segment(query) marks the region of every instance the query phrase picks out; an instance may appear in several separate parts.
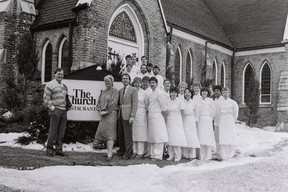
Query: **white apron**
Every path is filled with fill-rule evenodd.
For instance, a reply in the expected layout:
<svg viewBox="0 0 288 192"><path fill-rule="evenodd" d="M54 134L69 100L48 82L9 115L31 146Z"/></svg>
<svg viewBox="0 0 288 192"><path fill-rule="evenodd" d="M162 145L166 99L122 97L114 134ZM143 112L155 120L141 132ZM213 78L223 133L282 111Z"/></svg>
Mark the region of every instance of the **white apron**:
<svg viewBox="0 0 288 192"><path fill-rule="evenodd" d="M202 99L198 101L199 107L199 113L198 128L197 132L200 145L205 145L209 146L213 148L216 148L215 138L213 128L212 120L214 116L215 112L215 105L212 99L211 98L207 98L204 100Z"/></svg>
<svg viewBox="0 0 288 192"><path fill-rule="evenodd" d="M139 141L143 142L147 141L147 128L148 124L147 119L147 111L145 103L145 99L146 95L145 91L141 89L139 89L138 94L138 106L134 122L133 123L133 127L132 131L133 135L133 141Z"/></svg>
<svg viewBox="0 0 288 192"><path fill-rule="evenodd" d="M167 114L168 112L167 119L167 128L169 141L167 144L171 146L177 146L186 147L187 145L186 136L184 131L181 113L181 110L185 109L184 108L184 103L178 98L177 98L173 101L170 99L167 103Z"/></svg>

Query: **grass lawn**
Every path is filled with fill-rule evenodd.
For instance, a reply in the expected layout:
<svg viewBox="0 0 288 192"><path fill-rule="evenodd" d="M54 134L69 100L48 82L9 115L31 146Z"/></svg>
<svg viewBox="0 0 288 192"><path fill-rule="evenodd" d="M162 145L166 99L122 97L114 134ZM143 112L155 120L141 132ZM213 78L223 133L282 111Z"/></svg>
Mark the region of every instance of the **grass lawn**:
<svg viewBox="0 0 288 192"><path fill-rule="evenodd" d="M50 157L46 156L46 151L30 150L12 147L5 147L1 146L0 149L0 167L11 168L15 169L24 170L34 169L47 166L59 166L63 165L68 166L82 165L87 166L125 166L139 164L147 164L145 163L153 164L157 164L157 166L162 167L169 165L177 165L175 164L190 162L187 160L182 160L179 162L173 162L162 160L164 161L158 161L154 162L147 158L143 159L139 159L133 158L129 160L124 160L114 155L112 161L108 162L106 160L106 154L101 153L81 152L65 152L70 155L66 157L54 156L56 157Z"/></svg>

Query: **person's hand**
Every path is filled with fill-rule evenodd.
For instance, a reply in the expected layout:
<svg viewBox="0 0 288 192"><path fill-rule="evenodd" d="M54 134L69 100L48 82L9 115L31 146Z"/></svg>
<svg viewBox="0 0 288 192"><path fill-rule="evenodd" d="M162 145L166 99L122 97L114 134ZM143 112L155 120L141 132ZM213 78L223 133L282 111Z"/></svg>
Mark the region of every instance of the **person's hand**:
<svg viewBox="0 0 288 192"><path fill-rule="evenodd" d="M134 117L130 117L129 122L129 124L132 124L134 121Z"/></svg>
<svg viewBox="0 0 288 192"><path fill-rule="evenodd" d="M102 116L108 114L108 112L106 111L101 111L100 114Z"/></svg>

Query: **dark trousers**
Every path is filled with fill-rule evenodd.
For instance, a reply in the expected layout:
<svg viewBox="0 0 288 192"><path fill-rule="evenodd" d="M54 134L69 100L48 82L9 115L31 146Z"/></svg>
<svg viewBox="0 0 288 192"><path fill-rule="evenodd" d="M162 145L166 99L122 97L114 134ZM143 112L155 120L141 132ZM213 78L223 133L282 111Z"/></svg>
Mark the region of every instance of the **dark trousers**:
<svg viewBox="0 0 288 192"><path fill-rule="evenodd" d="M119 148L119 153L123 153L123 156L130 158L132 154L132 148L133 144L132 137L132 125L131 123L130 125L128 120L123 120L122 116L120 116L117 132L118 143L120 150Z"/></svg>
<svg viewBox="0 0 288 192"><path fill-rule="evenodd" d="M55 140L56 147L56 151L62 151L62 148L63 140L65 132L67 120L67 111L56 108L52 111L49 111L50 119L50 123L48 137L47 145L47 149L53 150L53 145Z"/></svg>

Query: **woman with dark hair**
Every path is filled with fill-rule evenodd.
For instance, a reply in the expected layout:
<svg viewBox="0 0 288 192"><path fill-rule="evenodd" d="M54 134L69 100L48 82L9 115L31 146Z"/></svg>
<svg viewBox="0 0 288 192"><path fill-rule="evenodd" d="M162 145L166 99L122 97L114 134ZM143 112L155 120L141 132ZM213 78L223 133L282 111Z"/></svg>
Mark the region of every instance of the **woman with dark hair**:
<svg viewBox="0 0 288 192"><path fill-rule="evenodd" d="M184 109L184 104L182 100L178 98L177 99L178 92L176 87L172 87L170 90L170 99L167 103L167 117L166 121L168 136L168 150L169 158L166 160L170 161L174 159L174 161L180 161L182 155L181 154L181 147L185 147L187 146L186 137L184 131L182 118L182 114Z"/></svg>
<svg viewBox="0 0 288 192"><path fill-rule="evenodd" d="M194 94L192 90L191 90L187 88L184 91L184 99L185 97L184 104L184 109L183 124L187 142L187 147L183 147L182 152L183 157L188 159L192 159L196 158L196 148L200 148L199 139L198 141L196 122L198 122L199 116L199 108L198 104L196 100L192 99Z"/></svg>
<svg viewBox="0 0 288 192"><path fill-rule="evenodd" d="M95 136L95 142L107 142L107 159L109 162L112 158L112 151L114 143L116 139L117 114L118 109L119 111L118 101L119 97L119 93L117 89L113 88L114 79L112 75L108 75L104 77L104 81L106 88L106 89L102 91L99 97L98 102L96 108L99 113L100 113L101 119L98 126Z"/></svg>
<svg viewBox="0 0 288 192"><path fill-rule="evenodd" d="M232 158L235 152L235 148L237 147L237 137L235 121L237 120L238 116L239 108L237 103L233 100L229 98L230 94L230 89L225 87L222 89L223 99L223 100L218 103L217 106L217 113L219 113L220 120L219 121L219 144L221 159L223 160L227 159Z"/></svg>
<svg viewBox="0 0 288 192"><path fill-rule="evenodd" d="M142 81L140 77L135 77L133 82L132 84L138 91L138 106L134 122L133 123L132 129L133 147L133 154L138 158L143 157L143 156L145 152L145 145L147 145L147 106L146 104L147 96L146 92L142 89L141 90L141 85Z"/></svg>
<svg viewBox="0 0 288 192"><path fill-rule="evenodd" d="M215 114L215 110L216 110L214 101L210 98L210 93L208 88L205 87L201 89L200 93L202 97L202 99L198 101L199 107L199 115L198 126L198 131L197 131L200 144L200 160L210 160L212 157L212 151L215 150L216 146L214 134L212 121L213 121Z"/></svg>

